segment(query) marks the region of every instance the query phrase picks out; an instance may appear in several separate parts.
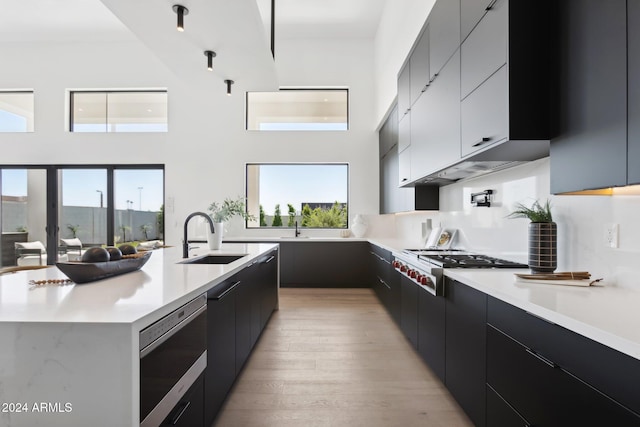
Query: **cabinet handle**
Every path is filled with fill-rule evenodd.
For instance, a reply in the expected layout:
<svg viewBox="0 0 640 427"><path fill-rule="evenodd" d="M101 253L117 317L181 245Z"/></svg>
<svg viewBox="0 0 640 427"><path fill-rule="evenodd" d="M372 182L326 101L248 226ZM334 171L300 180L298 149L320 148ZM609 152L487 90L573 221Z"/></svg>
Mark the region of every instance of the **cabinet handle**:
<svg viewBox="0 0 640 427"><path fill-rule="evenodd" d="M481 140L472 145L472 147L477 147L482 145L490 141L491 141L492 138L487 137L483 137Z"/></svg>
<svg viewBox="0 0 640 427"><path fill-rule="evenodd" d="M429 83L427 86L435 80L438 75L438 73L434 73L434 75L430 78Z"/></svg>
<svg viewBox="0 0 640 427"><path fill-rule="evenodd" d="M494 6L497 1L498 0L492 0L491 3L484 9L487 11L491 10Z"/></svg>
<svg viewBox="0 0 640 427"><path fill-rule="evenodd" d="M237 281L223 292L220 294L212 298L213 300L217 300L217 301L221 300L235 289L241 282L242 281Z"/></svg>
<svg viewBox="0 0 640 427"><path fill-rule="evenodd" d="M402 182L408 181L408 178L404 178L403 177Z"/></svg>
<svg viewBox="0 0 640 427"><path fill-rule="evenodd" d="M265 264L271 262L274 258L275 260L275 256L271 255L273 256L271 256L263 263Z"/></svg>
<svg viewBox="0 0 640 427"><path fill-rule="evenodd" d="M186 402L184 402L181 406L181 407L177 414L172 417L171 422L170 420L171 425L176 425L181 417L190 405L190 401Z"/></svg>
<svg viewBox="0 0 640 427"><path fill-rule="evenodd" d="M546 358L530 349L526 348L526 352L538 359L552 368L556 368L557 366L555 363Z"/></svg>

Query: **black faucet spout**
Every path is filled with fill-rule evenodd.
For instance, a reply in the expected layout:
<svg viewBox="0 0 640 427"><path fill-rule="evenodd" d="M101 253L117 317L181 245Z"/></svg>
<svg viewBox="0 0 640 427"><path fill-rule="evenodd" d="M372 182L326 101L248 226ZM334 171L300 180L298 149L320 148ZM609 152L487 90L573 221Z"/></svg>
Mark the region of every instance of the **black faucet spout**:
<svg viewBox="0 0 640 427"><path fill-rule="evenodd" d="M295 237L298 237L301 233L301 232L298 228L298 221L295 221Z"/></svg>
<svg viewBox="0 0 640 427"><path fill-rule="evenodd" d="M194 212L188 215L184 223L183 247L183 258L188 258L189 247L188 240L188 230L187 226L192 217L199 216L204 217L208 222L210 227L211 233L215 233L214 223L210 216L205 213L201 212Z"/></svg>

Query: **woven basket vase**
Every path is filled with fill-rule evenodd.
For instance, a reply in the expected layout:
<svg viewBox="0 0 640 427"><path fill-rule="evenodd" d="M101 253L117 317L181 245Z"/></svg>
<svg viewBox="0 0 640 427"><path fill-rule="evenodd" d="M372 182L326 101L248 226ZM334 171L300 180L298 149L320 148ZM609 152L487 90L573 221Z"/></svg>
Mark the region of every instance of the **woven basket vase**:
<svg viewBox="0 0 640 427"><path fill-rule="evenodd" d="M532 272L537 273L546 273L555 271L557 267L557 227L555 222L542 223L538 222L533 222L529 224L529 248L528 265Z"/></svg>

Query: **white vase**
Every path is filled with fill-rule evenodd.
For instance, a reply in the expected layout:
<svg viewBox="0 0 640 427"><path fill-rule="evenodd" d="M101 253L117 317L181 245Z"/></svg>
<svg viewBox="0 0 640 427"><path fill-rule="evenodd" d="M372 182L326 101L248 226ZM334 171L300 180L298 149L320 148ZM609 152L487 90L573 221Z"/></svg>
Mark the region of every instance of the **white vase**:
<svg viewBox="0 0 640 427"><path fill-rule="evenodd" d="M351 228L351 230L355 237L360 238L364 237L365 234L367 230L367 225L364 220L364 218L360 215L356 215L354 219L353 224Z"/></svg>
<svg viewBox="0 0 640 427"><path fill-rule="evenodd" d="M220 222L214 224L215 233L211 233L207 226L207 234L206 232L208 247L212 250L217 250L221 248L222 241L224 228L224 223Z"/></svg>

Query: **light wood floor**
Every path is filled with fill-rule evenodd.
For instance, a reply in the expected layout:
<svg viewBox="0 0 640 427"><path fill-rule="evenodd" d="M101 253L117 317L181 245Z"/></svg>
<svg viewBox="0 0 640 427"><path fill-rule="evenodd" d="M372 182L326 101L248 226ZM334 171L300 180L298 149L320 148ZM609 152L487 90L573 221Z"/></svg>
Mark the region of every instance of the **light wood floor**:
<svg viewBox="0 0 640 427"><path fill-rule="evenodd" d="M443 385L418 356L370 289L300 289L286 288L280 290L280 310L273 315L215 423L214 427L293 426L361 426L372 427L385 426L458 427L472 424Z"/></svg>

